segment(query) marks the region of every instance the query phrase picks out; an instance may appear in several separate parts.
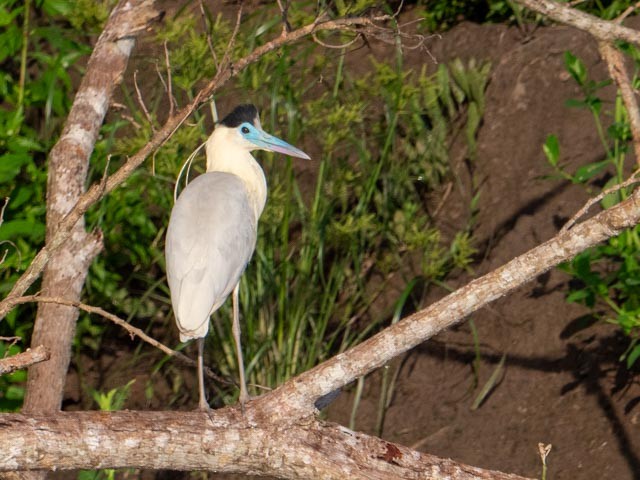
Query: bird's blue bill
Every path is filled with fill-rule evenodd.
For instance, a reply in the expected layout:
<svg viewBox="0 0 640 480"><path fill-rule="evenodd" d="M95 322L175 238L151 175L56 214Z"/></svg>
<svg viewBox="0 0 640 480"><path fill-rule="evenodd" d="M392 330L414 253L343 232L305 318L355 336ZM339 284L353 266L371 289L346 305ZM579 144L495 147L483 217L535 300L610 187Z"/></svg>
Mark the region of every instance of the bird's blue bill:
<svg viewBox="0 0 640 480"><path fill-rule="evenodd" d="M245 137L253 143L259 148L264 150L276 152L291 156L310 160L310 157L306 153L299 149L282 140L259 129L256 129Z"/></svg>

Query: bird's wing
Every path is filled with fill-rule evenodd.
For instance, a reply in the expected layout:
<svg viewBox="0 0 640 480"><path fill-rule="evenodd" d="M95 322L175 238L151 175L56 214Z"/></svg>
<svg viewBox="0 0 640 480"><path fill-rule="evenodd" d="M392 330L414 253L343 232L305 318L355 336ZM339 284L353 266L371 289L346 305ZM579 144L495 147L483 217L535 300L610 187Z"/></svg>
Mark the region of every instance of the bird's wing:
<svg viewBox="0 0 640 480"><path fill-rule="evenodd" d="M182 341L205 336L208 330L209 316L221 306L238 282L255 249L257 220L248 200L247 192L242 181L234 175L218 172L204 173L190 183L181 194L173 208L167 232L165 249L167 274L173 307Z"/></svg>

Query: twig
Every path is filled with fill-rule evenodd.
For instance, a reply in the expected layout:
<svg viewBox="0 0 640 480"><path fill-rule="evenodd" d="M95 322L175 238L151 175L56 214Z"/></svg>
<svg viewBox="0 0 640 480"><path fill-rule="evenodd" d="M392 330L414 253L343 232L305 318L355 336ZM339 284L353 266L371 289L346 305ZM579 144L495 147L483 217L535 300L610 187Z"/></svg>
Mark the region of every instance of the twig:
<svg viewBox="0 0 640 480"><path fill-rule="evenodd" d="M143 163L145 159L164 144L186 119L216 91L229 80L270 52L297 41L319 30L352 30L358 27L362 29L379 29L374 22L382 22L391 19L386 16L343 18L335 20L318 21L300 28L260 46L246 56L235 62L233 68L218 70L215 77L203 88L198 92L192 102L187 105L166 121L165 125L156 132L147 144L125 162L108 180L104 190L98 185L94 184L79 198L76 204L60 222L57 229L45 245L36 255L27 269L14 285L10 292L0 304L0 319L4 318L9 311L16 305L16 299L22 296L38 277L54 252L68 239L75 224L90 207L121 184Z"/></svg>
<svg viewBox="0 0 640 480"><path fill-rule="evenodd" d="M24 369L34 364L48 360L50 358L50 354L43 345L36 346L38 347L28 349L24 352L6 358L0 359L0 375L11 373L17 370Z"/></svg>
<svg viewBox="0 0 640 480"><path fill-rule="evenodd" d="M291 30L291 26L288 20L288 15L289 1L285 0L285 4L283 6L282 0L277 0L278 6L281 12L283 26L282 27L282 36L286 36Z"/></svg>
<svg viewBox="0 0 640 480"><path fill-rule="evenodd" d="M614 20L616 23L620 24L635 10L640 7L640 2L636 2L634 5L630 6L621 14Z"/></svg>
<svg viewBox="0 0 640 480"><path fill-rule="evenodd" d="M8 205L10 198L11 197L5 197L3 206L2 207L0 210L0 226L3 224L4 220L4 216L5 210Z"/></svg>
<svg viewBox="0 0 640 480"><path fill-rule="evenodd" d="M128 331L132 339L137 336L143 341L160 350L168 356L176 359L190 366L196 366L196 362L180 352L173 350L149 336L143 331L133 326L124 320L113 314L101 308L85 304L81 302L55 297L47 297L35 295L21 297L16 299L15 303L19 304L35 302L40 303L50 303L78 308L86 312L99 315L121 327ZM207 376L216 381L229 385L234 383L221 377L207 367L205 367L205 372Z"/></svg>
<svg viewBox="0 0 640 480"><path fill-rule="evenodd" d="M4 336L0 336L0 341L12 341L12 345L16 343L17 341L21 340L21 337L17 336L8 336L10 337Z"/></svg>
<svg viewBox="0 0 640 480"><path fill-rule="evenodd" d="M9 354L9 349L23 339L19 336L10 336L8 337L4 336L0 336L0 341L8 342L12 342L6 347L5 348L5 352L4 357L6 358Z"/></svg>
<svg viewBox="0 0 640 480"><path fill-rule="evenodd" d="M315 33L312 36L313 41L323 47L330 49L342 49L347 48L354 44L361 36L358 32L355 37L351 40L343 44L339 44L335 45L333 44L329 44L325 42L320 40Z"/></svg>
<svg viewBox="0 0 640 480"><path fill-rule="evenodd" d="M602 57L606 62L610 75L618 85L627 113L633 140L633 145L637 164L640 168L640 114L636 100L634 90L632 86L625 67L624 55L612 45L606 42L599 42L599 50Z"/></svg>
<svg viewBox="0 0 640 480"><path fill-rule="evenodd" d="M575 214L572 217L559 231L560 234L564 233L573 227L576 222L580 218L595 204L608 195L614 193L635 183L640 182L640 178L636 177L640 174L640 169L634 172L627 180L603 191L595 197L586 202L584 206Z"/></svg>
<svg viewBox="0 0 640 480"><path fill-rule="evenodd" d="M173 95L172 90L172 71L170 61L169 53L167 45L167 41L163 43L165 55L165 63L167 71L167 83L163 86L165 86L169 101L170 105L169 110L169 117L173 117L175 110L175 106L177 106L177 102Z"/></svg>
<svg viewBox="0 0 640 480"><path fill-rule="evenodd" d="M139 103L146 118L150 126L153 133L155 133L154 123L148 110L142 97L142 95L137 82L137 75L138 71L136 70L133 75L134 85L137 97L138 103Z"/></svg>
<svg viewBox="0 0 640 480"><path fill-rule="evenodd" d="M199 4L201 15L203 22L204 29L206 33L206 38L209 49L217 71L219 68L219 64L218 60L213 44L211 37L211 34L205 9L204 5L203 0L199 0Z"/></svg>
<svg viewBox="0 0 640 480"><path fill-rule="evenodd" d="M5 197L4 203L0 211L0 225L1 227L4 221L4 216L5 210L9 203L10 197ZM15 248L18 254L21 263L21 253L13 242L9 240L3 240L5 241L0 241L0 245L5 244L3 243L8 243ZM8 249L2 253L2 257L0 259L0 264L4 263L8 254Z"/></svg>
<svg viewBox="0 0 640 480"><path fill-rule="evenodd" d="M241 23L242 13L242 3L240 3L237 13L235 26L225 51L220 67L221 69L225 69L229 68L233 70L233 67L231 62L231 58L236 39L239 32L239 28Z"/></svg>
<svg viewBox="0 0 640 480"><path fill-rule="evenodd" d="M128 109L124 104L117 102L112 102L111 107L118 110L123 110L118 114L126 120L132 125L133 125L136 130L140 130L142 128L140 124L135 120L133 116L124 112Z"/></svg>

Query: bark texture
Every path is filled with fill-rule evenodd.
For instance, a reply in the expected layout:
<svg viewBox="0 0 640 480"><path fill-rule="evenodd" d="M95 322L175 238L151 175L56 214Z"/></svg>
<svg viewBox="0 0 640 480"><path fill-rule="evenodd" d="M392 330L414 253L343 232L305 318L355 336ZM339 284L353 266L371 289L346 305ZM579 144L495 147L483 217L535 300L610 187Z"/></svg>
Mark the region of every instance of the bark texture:
<svg viewBox="0 0 640 480"><path fill-rule="evenodd" d="M24 352L10 357L4 358L0 360L0 375L7 374L17 370L24 369L34 364L48 360L50 356L48 351L41 345L32 349L28 349Z"/></svg>
<svg viewBox="0 0 640 480"><path fill-rule="evenodd" d="M96 45L61 136L49 155L47 195L47 244L55 236L59 224L84 193L90 157L115 87L121 81L134 41L134 35L157 15L151 0L127 1L118 3ZM40 304L34 327L32 346L44 346L50 353L50 361L30 367L23 412L52 412L60 408L78 312L77 308L53 304ZM86 233L83 216L74 226L67 242L53 255L44 271L41 291L46 295L78 300L90 265L102 246L101 233Z"/></svg>
<svg viewBox="0 0 640 480"><path fill-rule="evenodd" d="M235 472L291 478L372 480L411 479L435 479L466 480L477 479L524 480L520 476L477 468L411 450L406 447L352 431L342 426L305 419L293 425L264 424L256 428L247 423L238 409L228 408L212 412L62 412L52 416L25 416L16 414L0 416L0 428L3 433L0 437L0 471L18 468L41 469L130 468Z"/></svg>

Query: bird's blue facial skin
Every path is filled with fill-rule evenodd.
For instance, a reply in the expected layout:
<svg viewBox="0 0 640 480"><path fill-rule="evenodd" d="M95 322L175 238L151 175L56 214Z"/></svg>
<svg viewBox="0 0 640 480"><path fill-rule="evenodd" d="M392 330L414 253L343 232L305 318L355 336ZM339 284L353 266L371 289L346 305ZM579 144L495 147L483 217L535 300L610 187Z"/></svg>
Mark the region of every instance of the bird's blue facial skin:
<svg viewBox="0 0 640 480"><path fill-rule="evenodd" d="M311 159L308 155L302 151L284 141L257 128L252 124L248 122L244 122L237 128L243 138L250 142L259 149L276 152L295 157L306 159Z"/></svg>

